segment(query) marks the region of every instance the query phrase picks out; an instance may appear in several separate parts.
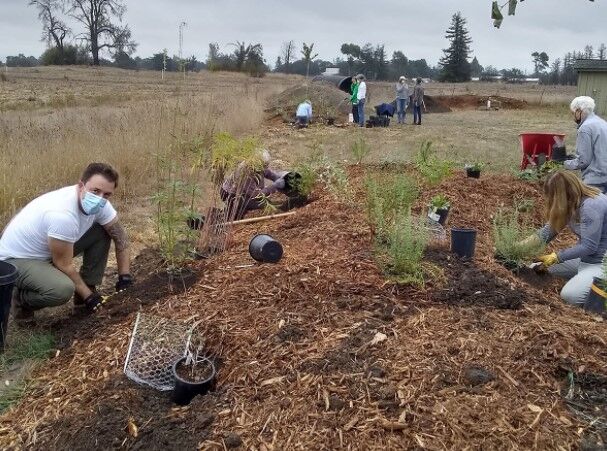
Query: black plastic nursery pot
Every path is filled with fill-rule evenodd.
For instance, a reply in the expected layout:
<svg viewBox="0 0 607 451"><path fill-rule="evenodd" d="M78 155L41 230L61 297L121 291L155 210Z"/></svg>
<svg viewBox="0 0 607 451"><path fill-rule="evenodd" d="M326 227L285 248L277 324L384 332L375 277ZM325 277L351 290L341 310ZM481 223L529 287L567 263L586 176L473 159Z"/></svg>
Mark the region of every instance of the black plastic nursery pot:
<svg viewBox="0 0 607 451"><path fill-rule="evenodd" d="M436 209L433 206L429 207L428 217L432 220L439 223L441 226L445 226L448 216L450 208L440 208Z"/></svg>
<svg viewBox="0 0 607 451"><path fill-rule="evenodd" d="M17 268L13 265L4 261L0 261L0 343L0 351L4 351L5 347L5 342L7 334L8 323L11 307L14 284L17 278L18 272Z"/></svg>
<svg viewBox="0 0 607 451"><path fill-rule="evenodd" d="M281 244L269 235L265 234L258 234L252 238L249 244L249 252L252 258L259 262L266 263L277 263L281 258L283 254L283 249Z"/></svg>
<svg viewBox="0 0 607 451"><path fill-rule="evenodd" d="M198 230L202 229L205 220L204 216L200 215L196 217L188 217L186 221L189 228L194 230Z"/></svg>
<svg viewBox="0 0 607 451"><path fill-rule="evenodd" d="M296 192L297 184L302 179L301 175L297 172L292 171L285 174L283 178L285 182L285 186L284 190L288 195Z"/></svg>
<svg viewBox="0 0 607 451"><path fill-rule="evenodd" d="M175 380L175 386L172 395L172 401L179 405L188 405L196 395L204 395L212 388L215 381L216 371L214 364L210 359L206 358L202 359L197 362L197 365L205 365L209 368L210 376L200 381L193 381L187 380L178 374L177 367L186 361L186 357L183 357L175 362L172 369Z"/></svg>
<svg viewBox="0 0 607 451"><path fill-rule="evenodd" d="M475 252L475 247L477 231L475 229L461 228L451 228L451 251L459 257L469 259L473 257Z"/></svg>
<svg viewBox="0 0 607 451"><path fill-rule="evenodd" d="M467 177L474 178L480 178L480 173L481 173L480 169L466 168L466 171Z"/></svg>
<svg viewBox="0 0 607 451"><path fill-rule="evenodd" d="M584 310L594 313L601 313L605 312L606 308L607 296L607 292L605 289L606 283L602 279L595 277L593 280L589 294L584 306Z"/></svg>
<svg viewBox="0 0 607 451"><path fill-rule="evenodd" d="M568 159L565 146L557 146L555 143L552 148L551 158L553 161L562 162Z"/></svg>

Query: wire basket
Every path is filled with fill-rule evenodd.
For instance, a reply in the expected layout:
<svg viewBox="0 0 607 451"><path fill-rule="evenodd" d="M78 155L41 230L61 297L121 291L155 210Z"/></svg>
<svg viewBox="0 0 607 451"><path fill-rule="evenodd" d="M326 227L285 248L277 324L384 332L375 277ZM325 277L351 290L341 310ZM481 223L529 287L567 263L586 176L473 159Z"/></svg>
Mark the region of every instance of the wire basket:
<svg viewBox="0 0 607 451"><path fill-rule="evenodd" d="M124 367L124 374L131 380L139 384L145 385L161 391L168 391L174 389L174 377L172 373L172 365L179 359L185 356L191 340L191 330L184 325L176 323L165 318L138 313L136 319L127 354Z"/></svg>

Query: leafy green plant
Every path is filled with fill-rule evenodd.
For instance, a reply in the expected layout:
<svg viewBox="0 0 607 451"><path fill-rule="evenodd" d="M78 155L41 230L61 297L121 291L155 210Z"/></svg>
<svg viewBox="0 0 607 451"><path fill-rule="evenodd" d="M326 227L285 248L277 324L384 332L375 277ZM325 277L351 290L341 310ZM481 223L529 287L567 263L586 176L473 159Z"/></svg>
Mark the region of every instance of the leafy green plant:
<svg viewBox="0 0 607 451"><path fill-rule="evenodd" d="M357 165L361 163L364 158L370 153L370 148L363 137L359 136L351 145L351 152Z"/></svg>
<svg viewBox="0 0 607 451"><path fill-rule="evenodd" d="M535 229L521 219L519 211L515 209L514 211L508 212L501 210L496 214L493 223L493 232L496 258L500 261L507 267L511 269L516 269L522 267L534 257L540 254L544 250L545 244L539 240L531 240L523 241L535 233Z"/></svg>
<svg viewBox="0 0 607 451"><path fill-rule="evenodd" d="M427 231L419 219L415 218L408 212L402 212L396 216L394 226L390 231L389 243L387 244L385 252L387 257L386 268L386 272L391 275L400 283L410 283L421 286L424 282L424 271L422 263L424 252L428 243L429 235Z"/></svg>
<svg viewBox="0 0 607 451"><path fill-rule="evenodd" d="M438 184L452 173L454 163L451 161L439 159L431 148L432 144L430 141L424 141L421 145L420 149L416 157L416 168L426 181L432 186Z"/></svg>
<svg viewBox="0 0 607 451"><path fill-rule="evenodd" d="M465 168L472 171L477 172L482 170L483 164L479 162L473 162L475 163L470 163L465 165Z"/></svg>
<svg viewBox="0 0 607 451"><path fill-rule="evenodd" d="M347 174L344 168L340 165L329 159L326 154L322 153L317 145L313 144L311 155L304 160L298 163L295 167L295 172L299 173L301 177L295 184L296 189L300 195L309 195L312 191L317 182L319 183L339 200L348 201L352 198L352 193Z"/></svg>
<svg viewBox="0 0 607 451"><path fill-rule="evenodd" d="M534 165L518 172L515 174L519 179L527 181L535 182L544 180L550 175L563 167L563 163L552 160L548 160L543 165L539 166Z"/></svg>
<svg viewBox="0 0 607 451"><path fill-rule="evenodd" d="M450 202L447 197L443 194L440 194L436 195L431 199L430 206L431 207L437 210L442 209L446 209L450 208Z"/></svg>
<svg viewBox="0 0 607 451"><path fill-rule="evenodd" d="M403 213L410 211L411 206L419 194L418 187L411 179L401 175L389 175L381 177L368 177L365 182L367 194L367 214L373 232L379 241L388 241L391 231L395 226L397 217Z"/></svg>

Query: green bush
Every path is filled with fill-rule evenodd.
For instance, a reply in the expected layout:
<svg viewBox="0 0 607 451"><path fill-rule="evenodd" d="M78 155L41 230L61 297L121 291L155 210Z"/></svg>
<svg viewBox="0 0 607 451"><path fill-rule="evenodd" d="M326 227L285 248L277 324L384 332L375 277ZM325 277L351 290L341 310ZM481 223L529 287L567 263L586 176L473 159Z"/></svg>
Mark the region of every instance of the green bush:
<svg viewBox="0 0 607 451"><path fill-rule="evenodd" d="M454 163L451 161L439 159L431 148L432 143L429 141L424 141L421 145L420 150L416 157L416 168L425 180L432 186L438 184L452 173Z"/></svg>
<svg viewBox="0 0 607 451"><path fill-rule="evenodd" d="M410 283L418 285L423 285L424 281L424 273L422 263L424 252L428 243L429 235L421 220L412 216L409 212L402 212L396 216L394 227L391 228L389 242L386 248L387 261L386 270L389 274L393 275L399 283Z"/></svg>
<svg viewBox="0 0 607 451"><path fill-rule="evenodd" d="M519 211L515 209L513 212L498 211L493 222L493 232L496 258L502 262L506 266L512 269L520 268L531 259L535 256L541 254L545 246L542 242L533 242L523 245L521 242L535 233L535 229L521 219Z"/></svg>
<svg viewBox="0 0 607 451"><path fill-rule="evenodd" d="M354 141L351 146L351 152L357 165L361 163L364 158L370 153L370 148L363 137L361 136Z"/></svg>
<svg viewBox="0 0 607 451"><path fill-rule="evenodd" d="M398 216L405 212L409 212L412 204L418 196L419 192L416 183L409 178L401 175L391 175L380 177L368 177L365 182L367 194L367 215L373 231L376 237L380 241L388 241L390 232L394 227Z"/></svg>

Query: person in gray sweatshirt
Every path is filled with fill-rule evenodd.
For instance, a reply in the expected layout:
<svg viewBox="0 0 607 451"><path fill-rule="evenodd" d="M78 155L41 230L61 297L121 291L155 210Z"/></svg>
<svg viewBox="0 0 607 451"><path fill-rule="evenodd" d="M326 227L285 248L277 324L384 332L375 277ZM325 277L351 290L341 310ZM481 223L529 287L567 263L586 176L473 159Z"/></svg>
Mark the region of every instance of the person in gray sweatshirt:
<svg viewBox="0 0 607 451"><path fill-rule="evenodd" d="M561 297L569 304L583 307L588 296L594 277L602 277L602 261L607 250L607 196L595 187L584 184L573 172L561 170L551 175L544 184L544 193L547 204L546 213L547 224L536 233L521 243L542 242L549 243L567 226L579 239L575 245L560 251L537 257L549 273L568 280L561 291Z"/></svg>
<svg viewBox="0 0 607 451"><path fill-rule="evenodd" d="M405 122L406 110L408 106L410 94L409 87L406 82L406 78L402 75L395 87L396 95L397 112L398 124L404 124Z"/></svg>
<svg viewBox="0 0 607 451"><path fill-rule="evenodd" d="M600 188L603 193L607 192L607 122L594 113L595 102L591 97L581 96L575 98L571 103L570 108L575 121L578 125L576 144L576 153L575 158L564 162L565 168L571 170L581 170L583 183Z"/></svg>

